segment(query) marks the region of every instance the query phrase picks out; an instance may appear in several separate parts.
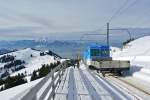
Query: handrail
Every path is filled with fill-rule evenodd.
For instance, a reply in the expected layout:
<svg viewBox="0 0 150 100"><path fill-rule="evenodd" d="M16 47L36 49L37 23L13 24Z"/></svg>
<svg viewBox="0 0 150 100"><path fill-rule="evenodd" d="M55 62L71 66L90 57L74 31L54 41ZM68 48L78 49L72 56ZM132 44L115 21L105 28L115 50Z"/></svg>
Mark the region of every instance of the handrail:
<svg viewBox="0 0 150 100"><path fill-rule="evenodd" d="M36 85L32 88L31 89L26 95L21 98L21 100L44 100L44 99L47 95L50 89L52 88L52 90L50 94L49 95L48 99L52 99L52 98L54 99L55 94L55 90L58 84L59 83L60 83L62 75L64 74L65 68L67 67L67 63L66 61L56 67L44 78ZM50 78L51 80L51 82L50 83L42 93L40 96L36 94L38 94L38 93L42 88L49 80ZM55 72L57 72L56 75L55 74L54 76ZM56 84L55 82L56 80Z"/></svg>

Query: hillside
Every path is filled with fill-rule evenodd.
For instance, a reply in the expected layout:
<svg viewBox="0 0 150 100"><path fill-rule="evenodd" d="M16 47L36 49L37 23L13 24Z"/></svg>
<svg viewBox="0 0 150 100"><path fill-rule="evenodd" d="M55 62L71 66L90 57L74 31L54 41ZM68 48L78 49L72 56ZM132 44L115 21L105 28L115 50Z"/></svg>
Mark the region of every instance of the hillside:
<svg viewBox="0 0 150 100"><path fill-rule="evenodd" d="M30 89L31 88L41 81L42 79L43 78L39 79L38 79L29 83L27 83L14 87L11 88L0 92L0 97L4 99L2 100L10 100L10 99L14 100L14 98L18 98L16 97L21 95L24 96L21 94L26 93L27 90L27 93Z"/></svg>
<svg viewBox="0 0 150 100"><path fill-rule="evenodd" d="M0 91L11 88L15 86L17 86L35 80L43 77L48 74L51 70L52 69L58 65L63 59L60 59L60 56L59 56L55 53L49 50L50 51L40 51L35 49L27 48L25 49L23 49L15 51L1 55L0 56Z"/></svg>
<svg viewBox="0 0 150 100"><path fill-rule="evenodd" d="M131 64L131 68L130 72L132 75L133 76L137 78L141 79L147 82L150 82L150 47L149 43L150 39L150 36L147 36L140 38L133 41L129 43L121 50L113 53L112 56L114 60L130 60Z"/></svg>
<svg viewBox="0 0 150 100"><path fill-rule="evenodd" d="M50 72L52 68L56 67L59 63L60 62L64 61L64 59L62 59L55 53L49 50L50 51L40 51L35 49L27 48L25 49L23 49L12 52L6 54L0 55L0 97L2 97L6 99L10 99L16 95L28 89L38 83L41 79L42 78ZM9 96L6 95L9 94ZM18 90L19 88L19 92Z"/></svg>
<svg viewBox="0 0 150 100"><path fill-rule="evenodd" d="M127 47L123 49L123 50L120 54L119 52L119 56L125 57L127 53L128 56L150 56L150 45L149 47L150 36L146 36L141 38L140 38L133 41L128 44L127 43Z"/></svg>
<svg viewBox="0 0 150 100"><path fill-rule="evenodd" d="M10 74L12 75L10 76L15 75L19 73L26 73L27 75L32 73L33 71L38 69L42 67L41 65L44 64L48 64L56 62L54 59L54 57L49 55L40 56L40 51L34 50L30 48L26 48L28 49L25 49L13 52L6 54L5 55L9 55L14 56L16 60L19 60L24 61L24 64L20 64L22 65L26 68L22 68L18 71L14 71L13 73L12 69L15 67L13 65L12 68L7 68L8 71L9 69L9 74ZM8 64L9 63L11 62L6 62L8 63L0 63L1 70L0 73L2 74L4 71L4 65ZM3 56L5 56L3 55L1 55L0 58Z"/></svg>

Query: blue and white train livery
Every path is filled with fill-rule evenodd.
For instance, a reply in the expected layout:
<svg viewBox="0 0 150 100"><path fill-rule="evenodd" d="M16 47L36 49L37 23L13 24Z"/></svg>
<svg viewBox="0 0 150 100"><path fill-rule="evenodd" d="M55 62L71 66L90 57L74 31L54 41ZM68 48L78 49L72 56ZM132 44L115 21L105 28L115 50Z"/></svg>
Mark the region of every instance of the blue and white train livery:
<svg viewBox="0 0 150 100"><path fill-rule="evenodd" d="M124 61L116 60L112 60L112 57L110 55L110 47L107 45L99 45L96 44L88 46L86 50L84 52L84 58L83 56L85 64L91 68L97 69L101 71L111 72L115 72L120 73L125 70L129 70L130 66L130 61Z"/></svg>

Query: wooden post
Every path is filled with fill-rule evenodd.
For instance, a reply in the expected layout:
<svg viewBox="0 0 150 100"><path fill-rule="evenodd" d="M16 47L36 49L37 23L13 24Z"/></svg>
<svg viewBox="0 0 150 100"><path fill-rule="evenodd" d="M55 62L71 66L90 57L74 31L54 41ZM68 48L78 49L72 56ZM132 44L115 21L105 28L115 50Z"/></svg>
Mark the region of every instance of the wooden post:
<svg viewBox="0 0 150 100"><path fill-rule="evenodd" d="M54 77L54 72L52 75L52 93L53 93L55 88ZM54 100L54 96L53 94L52 99Z"/></svg>
<svg viewBox="0 0 150 100"><path fill-rule="evenodd" d="M63 69L61 69L59 75L59 79L58 80L60 85L61 81L61 77L63 73Z"/></svg>

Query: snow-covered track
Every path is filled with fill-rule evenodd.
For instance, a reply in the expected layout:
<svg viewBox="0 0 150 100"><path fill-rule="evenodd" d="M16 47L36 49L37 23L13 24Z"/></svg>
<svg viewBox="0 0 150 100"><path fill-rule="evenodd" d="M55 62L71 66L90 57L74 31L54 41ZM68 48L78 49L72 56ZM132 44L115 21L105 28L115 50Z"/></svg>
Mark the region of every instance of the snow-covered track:
<svg viewBox="0 0 150 100"><path fill-rule="evenodd" d="M104 78L113 84L117 86L126 91L128 91L126 92L134 96L135 98L143 100L149 100L150 94L147 92L139 88L138 87L131 84L127 82L126 81L116 77L108 76L110 77L106 77Z"/></svg>
<svg viewBox="0 0 150 100"><path fill-rule="evenodd" d="M129 94L125 91L120 89L112 84L108 81L107 80L100 77L99 77L94 73L89 72L87 69L81 69L70 67L68 70L67 74L64 79L67 81L61 81L61 82L56 91L55 100L89 100L134 100L138 99L136 98L130 94Z"/></svg>
<svg viewBox="0 0 150 100"><path fill-rule="evenodd" d="M55 100L138 100L143 98L141 98L134 94L136 93L132 93L127 89L123 89L127 87L126 86L113 79L106 77L105 78L100 76L94 72L86 68L78 68L71 66L69 67L65 65L60 65L44 78L34 87L30 89L30 91L24 96L23 96L22 100L49 100L53 98Z"/></svg>

